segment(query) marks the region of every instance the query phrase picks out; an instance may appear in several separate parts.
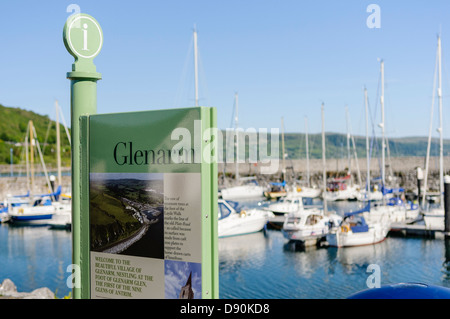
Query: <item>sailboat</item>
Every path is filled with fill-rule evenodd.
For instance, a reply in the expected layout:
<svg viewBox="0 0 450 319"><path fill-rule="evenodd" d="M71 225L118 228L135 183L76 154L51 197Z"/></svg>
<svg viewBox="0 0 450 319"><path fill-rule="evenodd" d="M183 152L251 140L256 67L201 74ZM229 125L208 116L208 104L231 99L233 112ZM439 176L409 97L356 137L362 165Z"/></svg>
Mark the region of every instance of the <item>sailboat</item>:
<svg viewBox="0 0 450 319"><path fill-rule="evenodd" d="M381 84L381 94L380 98L381 110L381 122L379 125L382 131L382 147L381 179L381 189L383 196L381 203L376 203L370 209L370 214L373 218L371 219L381 219L387 216L389 223L405 222L415 220L418 215L418 208L409 206L403 202L399 203L386 203L386 195L391 191L386 187L385 170L385 152L386 146L385 129L384 118L385 120L384 103L384 61L380 60ZM368 177L368 181L370 181L370 177Z"/></svg>
<svg viewBox="0 0 450 319"><path fill-rule="evenodd" d="M359 187L355 186L356 185L351 185L351 175L349 174L343 177L338 177L331 179L328 183L326 191L322 193L323 200L332 201L357 200L359 192Z"/></svg>
<svg viewBox="0 0 450 319"><path fill-rule="evenodd" d="M316 244L324 238L328 233L330 229L332 229L333 225L339 225L342 221L342 217L336 214L325 215L323 209L315 208L305 208L303 207L298 210L289 214L284 221L282 231L285 238L291 241L300 241L307 245L312 245Z"/></svg>
<svg viewBox="0 0 450 319"><path fill-rule="evenodd" d="M310 170L309 161L309 147L308 126L307 117L305 117L305 134L306 166L306 186L304 186L299 183L299 185L294 185L293 189L288 193L288 195L292 193L295 195L298 195L304 198L316 198L320 196L322 191L320 188L312 187L311 186Z"/></svg>
<svg viewBox="0 0 450 319"><path fill-rule="evenodd" d="M282 147L282 182L270 182L270 189L264 192L264 196L269 199L279 199L287 195L288 191L287 192L286 174L286 170L285 159L287 154L285 152L284 127L283 116L281 119Z"/></svg>
<svg viewBox="0 0 450 319"><path fill-rule="evenodd" d="M72 211L71 196L63 196L66 194L60 194L60 196L56 197L52 204L55 208L55 213L52 217L51 221L49 221L49 226L52 228L70 228L72 221ZM60 126L60 122L59 120L60 114L63 121L69 143L71 141L69 133L65 124L64 118L62 115L58 101L55 101L56 115L56 126L57 148L56 156L57 158L57 181L58 189L61 190L62 185L61 162L61 147Z"/></svg>
<svg viewBox="0 0 450 319"><path fill-rule="evenodd" d="M11 200L8 204L8 214L11 221L14 222L40 223L51 219L55 211L54 207L51 205L52 201L52 197L57 196L50 191L48 195L45 196L41 195L34 196L33 198L29 197L28 203L21 203L21 205L14 205ZM29 133L30 149L31 186L33 186L34 176L34 153L33 149L35 144L39 153L41 161L43 165L45 175L47 179L48 185L50 185L50 183L43 159L42 153L40 149L35 130L32 121L30 120L28 125L26 137L27 154L28 156L28 135ZM28 165L28 159L27 161L27 167Z"/></svg>
<svg viewBox="0 0 450 319"><path fill-rule="evenodd" d="M220 199L218 201L218 210L219 214L218 219L218 238L242 235L258 232L263 230L266 225L268 220L273 214L264 210L256 209L240 210L240 212L236 211L237 207L237 203Z"/></svg>
<svg viewBox="0 0 450 319"><path fill-rule="evenodd" d="M320 242L328 233L330 229L337 225L342 221L342 217L336 214L328 212L326 199L325 201L322 209L316 207L304 208L302 204L299 209L289 214L284 222L282 231L285 238L290 240L299 242L306 246L314 245ZM323 182L325 188L326 186L326 170L325 147L324 116L324 105L322 102L322 149L323 171Z"/></svg>
<svg viewBox="0 0 450 319"><path fill-rule="evenodd" d="M33 190L34 178L34 146L36 146L44 172L49 189L49 193L29 196L20 200L10 198L8 204L8 215L11 222L18 223L35 224L48 225L54 223L58 224L63 223L66 225L70 223L71 215L71 204L61 200L61 173L60 150L59 117L58 115L59 107L56 101L57 117L57 153L58 175L58 185L57 189L53 191L50 187L51 184L37 137L36 131L32 121L30 120L28 125L25 143L26 147L27 169L28 173L28 144L30 145L30 173L28 174L31 181L30 189ZM28 143L28 136L30 142Z"/></svg>
<svg viewBox="0 0 450 319"><path fill-rule="evenodd" d="M348 170L346 175L342 177L336 177L330 180L327 186L327 191L321 196L326 200L331 201L356 200L358 199L360 190L360 185L354 184L351 171L351 166L352 158L350 148L350 143L351 137L349 120L348 113L348 109L346 106L347 128L347 141L348 163ZM357 161L356 150L354 154L356 161L357 166L358 164L358 159ZM357 167L359 181L361 180L359 171L359 167ZM353 140L354 149L355 147L353 138Z"/></svg>
<svg viewBox="0 0 450 319"><path fill-rule="evenodd" d="M366 158L367 162L366 163L367 168L366 189L359 191L358 201L380 201L383 199L383 195L381 191L374 185L372 190L371 184L370 169L370 158L369 131L369 120L368 101L367 90L368 89L364 88L365 111L366 131Z"/></svg>
<svg viewBox="0 0 450 319"><path fill-rule="evenodd" d="M251 176L242 178L239 177L239 141L238 118L238 94L236 91L235 96L235 130L236 142L235 147L236 151L235 168L235 181L241 185L238 185L224 188L219 191L219 196L226 200L249 199L247 198L263 197L264 195L265 187L259 185L255 177Z"/></svg>
<svg viewBox="0 0 450 319"><path fill-rule="evenodd" d="M370 202L362 209L354 212L346 213L343 220L339 226L334 228L326 235L326 239L329 245L333 247L347 247L369 245L375 244L384 241L390 228L390 222L387 214L375 215L371 213Z"/></svg>
<svg viewBox="0 0 450 319"><path fill-rule="evenodd" d="M442 100L442 74L441 40L438 35L438 46L437 50L438 60L438 87L437 92L439 103L439 123L440 127L436 130L439 132L440 138L439 174L440 196L439 206L430 208L426 210L421 211L426 227L428 228L444 230L445 226L444 224L445 220L444 203L444 179L443 156L443 133ZM424 186L424 191L422 203L426 206L426 192L428 176L429 156L430 151L431 139L432 116L431 116L426 162ZM432 107L431 114L433 114L433 102Z"/></svg>

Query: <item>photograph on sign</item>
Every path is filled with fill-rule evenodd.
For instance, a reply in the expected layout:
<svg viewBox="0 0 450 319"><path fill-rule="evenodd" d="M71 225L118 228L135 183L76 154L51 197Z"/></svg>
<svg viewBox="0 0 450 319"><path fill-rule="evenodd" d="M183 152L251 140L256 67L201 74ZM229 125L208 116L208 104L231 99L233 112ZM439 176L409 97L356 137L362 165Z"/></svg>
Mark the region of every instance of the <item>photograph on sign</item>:
<svg viewBox="0 0 450 319"><path fill-rule="evenodd" d="M163 211L164 207L163 182L163 174L95 173L90 174L90 220L91 250L100 252L119 253L127 255L156 258L164 258Z"/></svg>
<svg viewBox="0 0 450 319"><path fill-rule="evenodd" d="M165 299L197 299L201 297L201 263L195 263L167 260L165 262Z"/></svg>
<svg viewBox="0 0 450 319"><path fill-rule="evenodd" d="M153 298L188 299L201 298L201 263L200 188L200 174L196 173L90 173L90 239L91 261L91 298Z"/></svg>

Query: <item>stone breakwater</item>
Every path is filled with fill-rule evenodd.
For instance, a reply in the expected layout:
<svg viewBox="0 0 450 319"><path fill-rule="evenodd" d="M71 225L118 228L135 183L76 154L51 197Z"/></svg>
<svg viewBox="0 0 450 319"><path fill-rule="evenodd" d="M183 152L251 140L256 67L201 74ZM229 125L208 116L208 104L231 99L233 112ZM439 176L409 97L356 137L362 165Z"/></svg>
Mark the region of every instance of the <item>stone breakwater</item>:
<svg viewBox="0 0 450 319"><path fill-rule="evenodd" d="M0 299L55 299L55 295L50 289L45 287L36 289L29 293L25 292L17 292L17 288L13 282L9 279L4 279L0 287Z"/></svg>
<svg viewBox="0 0 450 319"><path fill-rule="evenodd" d="M389 185L393 187L403 187L408 191L413 191L417 190L417 168L419 167L425 170L425 157L395 157L390 159L386 159L386 180ZM252 163L243 163L239 164L239 170L240 176L258 176L259 180L264 182L280 181L283 163L280 159L278 166L278 171L271 175L260 174L260 164L256 165ZM295 179L302 180L306 179L307 169L307 163L306 159L286 159L284 162L286 169L286 177L287 181ZM336 159L332 158L326 160L326 165L327 177L342 176L349 166L349 162L347 158ZM428 190L439 190L439 157L430 157L429 164ZM312 184L320 187L323 185L322 178L323 168L322 159L310 159L309 163L311 180ZM362 184L365 185L367 175L367 163L366 158L359 158L357 164L354 158L351 162L351 171L354 182L358 183L358 168L359 168ZM220 175L225 171L228 177L233 177L235 173L235 164L231 163L227 164L219 163L218 167L218 171ZM380 176L381 160L373 158L370 165L371 174L371 178ZM445 175L450 169L450 155L444 158L444 165ZM227 183L219 175L219 186Z"/></svg>
<svg viewBox="0 0 450 319"><path fill-rule="evenodd" d="M393 186L398 186L403 187L408 190L413 190L417 189L417 167L425 169L425 157L394 157L390 159L386 159L386 176L388 181L388 176L393 175L394 180L389 183ZM0 177L0 202L8 195L6 194L18 195L23 194L27 187L27 179L24 177ZM239 163L239 172L241 176L256 175L263 182L280 181L281 173L283 166L281 159L278 163L278 169L274 174L268 175L260 174L260 164L256 165L252 163ZM301 179L305 180L307 166L306 159L288 159L283 162L287 173L287 178ZM326 160L326 169L329 177L337 176L338 173L343 173L349 166L347 157L338 159L331 158ZM439 188L439 157L431 157L429 163L429 167L428 190L436 190ZM322 172L323 168L321 159L310 159L309 164L312 184L322 186ZM365 184L366 180L367 163L365 158L359 158L357 165L354 158L351 163L351 170L354 181L358 183L358 176L357 172L359 168L362 183ZM35 177L35 193L43 194L49 192L44 176ZM235 173L235 163L223 164L225 163L218 163L218 171L220 175L225 171L231 178ZM381 161L375 158L371 159L371 174L372 178L380 175ZM62 176L62 191L70 194L71 176ZM444 158L444 168L450 169L450 155ZM0 171L7 171L8 167L4 165L0 165ZM223 180L219 177L219 184L223 185Z"/></svg>
<svg viewBox="0 0 450 319"><path fill-rule="evenodd" d="M4 200L8 194L13 195L21 195L26 194L28 186L26 177L0 177L0 203ZM41 176L34 178L34 194L44 194L49 193L49 189L45 177ZM70 185L71 185L71 176L62 176L62 193L71 193Z"/></svg>

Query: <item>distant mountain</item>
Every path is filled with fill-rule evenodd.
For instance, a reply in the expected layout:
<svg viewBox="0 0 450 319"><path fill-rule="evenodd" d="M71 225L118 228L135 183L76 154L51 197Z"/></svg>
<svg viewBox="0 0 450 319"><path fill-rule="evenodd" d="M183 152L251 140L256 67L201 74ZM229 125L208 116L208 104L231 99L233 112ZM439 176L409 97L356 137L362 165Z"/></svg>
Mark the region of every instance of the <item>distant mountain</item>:
<svg viewBox="0 0 450 319"><path fill-rule="evenodd" d="M402 138L387 138L386 157L407 157L426 156L428 141L428 137L404 137ZM348 158L347 134L329 132L325 134L326 154L326 159L335 158ZM306 158L306 141L305 134L299 133L284 133L285 144L285 153L288 159L302 159ZM322 157L322 138L321 134L309 134L309 155L310 159L317 159ZM366 158L366 137L355 136L354 139L358 158ZM370 138L370 149L372 153L372 157L381 157L381 137ZM432 137L430 152L430 156L439 156L439 139ZM444 157L450 153L450 140L444 140ZM226 146L234 144L226 141L226 135L224 132L224 158L225 160ZM350 156L354 157L354 152L352 139L350 139ZM280 159L281 158L282 150L281 134L280 133L279 148ZM251 138L246 137L247 144L252 144ZM246 148L246 158L248 158L249 150L248 146ZM270 145L270 136L267 139ZM270 146L266 149L270 150Z"/></svg>
<svg viewBox="0 0 450 319"><path fill-rule="evenodd" d="M25 163L23 144L29 120L33 121L41 148L44 152L44 157L46 164L56 164L56 123L46 115L42 115L19 108L7 107L0 104L0 164L10 164L10 151L12 147L14 164ZM427 151L428 137L404 137L402 138L389 138L386 156L396 157L425 156ZM347 134L328 132L326 136L326 158L347 158ZM285 152L290 159L301 159L306 158L305 135L301 133L285 133ZM309 134L309 155L311 159L322 157L322 139L321 134ZM64 166L70 166L70 146L64 128L60 126L61 141L62 162ZM358 158L366 158L366 141L364 136L354 136ZM372 157L381 156L381 145L380 136L371 140ZM431 156L439 156L439 142L438 138L432 138ZM444 140L444 155L448 155L450 150L450 140ZM226 147L226 132L223 136L224 150L224 160L226 157L225 153ZM281 134L280 133L279 148L280 158L282 151ZM353 157L353 145L350 139L351 154ZM268 149L270 151L270 135L268 139L269 144ZM248 144L245 150L248 158ZM248 137L246 143L251 144Z"/></svg>
<svg viewBox="0 0 450 319"><path fill-rule="evenodd" d="M13 149L13 164L25 163L25 155L23 143L24 143L27 130L28 122L32 119L41 149L44 154L44 160L46 164L52 164L56 163L56 123L50 119L47 115L40 115L36 113L19 108L7 107L0 104L0 164L10 164L10 149ZM61 145L62 165L66 166L70 166L70 145L62 124L60 127ZM39 162L38 156L35 162Z"/></svg>
<svg viewBox="0 0 450 319"><path fill-rule="evenodd" d="M397 157L426 156L428 141L428 137L414 137L392 138L387 137L387 141L386 156ZM326 133L326 158L346 158L348 155L347 140L347 135L338 133ZM285 135L285 151L290 158L306 158L306 152L305 147L306 143L304 134L296 133L289 133ZM309 135L309 152L310 158L322 158L322 138L320 134ZM354 136L354 140L358 158L366 158L366 137ZM381 136L374 138L370 138L370 148L373 156L381 156ZM439 139L432 137L431 141L430 156L439 156ZM444 155L450 154L450 140L444 140ZM354 157L354 152L352 140L350 138L350 154Z"/></svg>

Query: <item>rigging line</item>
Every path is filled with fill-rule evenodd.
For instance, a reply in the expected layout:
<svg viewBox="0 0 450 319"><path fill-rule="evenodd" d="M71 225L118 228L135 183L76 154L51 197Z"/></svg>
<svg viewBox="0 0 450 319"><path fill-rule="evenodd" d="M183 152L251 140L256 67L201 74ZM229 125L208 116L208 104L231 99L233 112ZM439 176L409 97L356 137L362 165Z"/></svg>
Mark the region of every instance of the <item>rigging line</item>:
<svg viewBox="0 0 450 319"><path fill-rule="evenodd" d="M425 204L426 202L426 193L428 178L429 158L430 154L431 142L431 136L433 120L433 112L435 99L436 91L435 93L437 75L438 57L438 53L436 50L436 55L435 66L434 75L433 86L432 97L431 112L430 119L429 132L427 150L425 167L424 182L424 190L422 203Z"/></svg>
<svg viewBox="0 0 450 319"><path fill-rule="evenodd" d="M377 88L376 95L376 101L375 106L373 111L371 111L370 102L368 98L368 105L370 122L372 127L372 134L370 144L370 156L372 159L372 153L375 145L376 154L379 154L379 150L378 141L376 137L376 130L375 130L377 125L375 122L376 117L378 108L378 104L380 92L381 80L381 72L379 72ZM378 155L378 158L377 156L380 172L381 170L381 160Z"/></svg>
<svg viewBox="0 0 450 319"><path fill-rule="evenodd" d="M69 142L69 146L71 146L71 136L63 114L63 111L59 103L58 102L58 107L60 111L59 112L59 116L60 114L61 118L66 134L67 137Z"/></svg>
<svg viewBox="0 0 450 319"><path fill-rule="evenodd" d="M49 132L51 127L52 121L50 118L49 121L46 133L45 140L44 138L43 152L45 155L45 149L47 145L48 135L49 137Z"/></svg>

